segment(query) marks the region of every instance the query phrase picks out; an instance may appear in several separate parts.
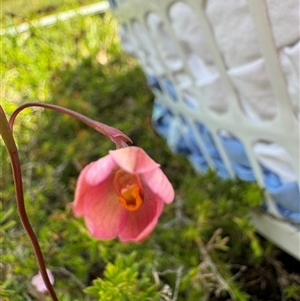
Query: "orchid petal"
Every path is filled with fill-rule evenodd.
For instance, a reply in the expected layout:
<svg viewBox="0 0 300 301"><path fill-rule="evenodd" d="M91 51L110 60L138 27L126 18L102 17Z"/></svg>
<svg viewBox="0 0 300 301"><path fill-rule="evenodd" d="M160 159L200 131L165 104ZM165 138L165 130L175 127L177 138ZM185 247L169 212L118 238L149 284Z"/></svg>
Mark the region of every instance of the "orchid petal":
<svg viewBox="0 0 300 301"><path fill-rule="evenodd" d="M146 182L149 188L153 193L158 195L164 202L168 204L172 202L174 199L175 195L174 190L171 184L165 175L159 167L158 169L157 169L142 173L142 177L144 182Z"/></svg>
<svg viewBox="0 0 300 301"><path fill-rule="evenodd" d="M129 212L128 219L125 226L123 230L119 235L119 237L122 242L129 241L139 242L143 240L152 232L156 225L159 217L163 209L163 201L156 195L146 188L145 191L144 201L141 207L137 211Z"/></svg>
<svg viewBox="0 0 300 301"><path fill-rule="evenodd" d="M128 212L119 202L116 195L112 185L112 180L110 176L106 181L102 182L102 185L92 188L86 196L85 202L84 215L85 222L92 236L101 239L111 239L116 237L124 227L127 220Z"/></svg>
<svg viewBox="0 0 300 301"><path fill-rule="evenodd" d="M84 204L85 194L90 190L91 186L95 186L103 181L110 175L112 171L116 166L114 162L111 157L108 155L95 162L93 162L86 166L81 172L76 185L75 194L73 205L75 216L80 216L84 214L83 207L84 209Z"/></svg>
<svg viewBox="0 0 300 301"><path fill-rule="evenodd" d="M93 162L92 164L87 165L81 172L76 185L74 201L73 201L72 205L75 216L82 216L84 213L84 204L85 196L86 192L90 189L90 185L87 184L86 179L86 175L88 171L92 166Z"/></svg>
<svg viewBox="0 0 300 301"><path fill-rule="evenodd" d="M82 170L77 183L73 205L74 212L76 216L83 216L87 227L92 236L101 239L111 239L119 236L121 241L130 241L139 242L146 238L153 230L163 209L164 203L171 203L174 198L174 192L171 185L157 163L148 156L145 151L137 147L126 147L124 148L110 151L108 155L97 161L90 164ZM120 201L121 195L125 200L126 205L133 198L139 197L140 202L138 206L130 210ZM132 185L136 185L135 194L128 194L122 195L129 189L133 189ZM127 180L134 179L134 183ZM126 197L131 198L127 201Z"/></svg>
<svg viewBox="0 0 300 301"><path fill-rule="evenodd" d="M107 179L107 177L111 174L113 170L117 168L117 166L114 161L111 157L112 156L108 155L88 165L90 167L86 173L85 177L88 185L94 186L99 185L102 181Z"/></svg>
<svg viewBox="0 0 300 301"><path fill-rule="evenodd" d="M159 168L159 164L158 164L148 156L146 152L142 149L138 147L126 147L118 150L110 151L109 153L117 165L124 170L129 173L134 174L138 174L153 170L154 169Z"/></svg>
<svg viewBox="0 0 300 301"><path fill-rule="evenodd" d="M32 280L31 281L32 285L35 286L36 290L39 292L44 293L48 291L47 287L46 286L42 277L41 273L39 272L37 275L33 276ZM52 272L48 269L46 269L47 274L50 282L52 284L54 284L54 278Z"/></svg>

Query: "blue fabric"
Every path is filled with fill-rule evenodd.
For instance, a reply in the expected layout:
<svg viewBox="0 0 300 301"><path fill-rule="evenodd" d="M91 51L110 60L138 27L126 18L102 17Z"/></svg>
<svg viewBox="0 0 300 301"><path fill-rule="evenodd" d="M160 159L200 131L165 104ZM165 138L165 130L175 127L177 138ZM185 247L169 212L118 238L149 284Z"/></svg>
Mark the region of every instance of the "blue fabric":
<svg viewBox="0 0 300 301"><path fill-rule="evenodd" d="M162 105L159 101L155 100L152 115L152 122L154 127L158 133L166 139L168 138L168 134L169 128L173 118L174 118L173 115L169 109Z"/></svg>
<svg viewBox="0 0 300 301"><path fill-rule="evenodd" d="M170 148L176 153L182 154L188 157L189 160L195 169L200 172L205 172L209 167L197 143L194 133L183 117L180 124L179 121L168 108L163 105L157 100L155 100L152 118L153 125L159 134L165 138ZM218 175L223 178L228 178L229 175L210 134L207 128L198 122L196 125L200 135L202 136L206 149L213 161Z"/></svg>
<svg viewBox="0 0 300 301"><path fill-rule="evenodd" d="M281 207L279 208L283 208L289 211L294 212L300 213L300 198L299 187L297 182L287 182L283 183L280 179L279 176L267 169L268 168L263 167L264 178L264 182L267 190L270 194L275 203Z"/></svg>
<svg viewBox="0 0 300 301"><path fill-rule="evenodd" d="M235 138L230 138L219 135L222 144L231 162L233 168L238 178L239 178L246 181L255 181L255 176L253 172L249 161L245 151L244 147L240 141Z"/></svg>
<svg viewBox="0 0 300 301"><path fill-rule="evenodd" d="M201 135L204 145L205 148L209 154L213 161L216 169L219 176L223 178L228 178L229 176L228 172L222 160L216 147L212 137L209 131L204 125L200 123L196 123L197 130L198 130L200 135Z"/></svg>
<svg viewBox="0 0 300 301"><path fill-rule="evenodd" d="M221 159L213 158L213 161L215 165L216 171L217 169L217 175L218 173L219 177L224 178L224 179L229 178L229 175L227 170L222 160Z"/></svg>
<svg viewBox="0 0 300 301"><path fill-rule="evenodd" d="M164 87L166 90L168 94L171 98L173 101L177 101L177 94L175 90L174 86L171 82L171 81L165 78L163 79L162 80Z"/></svg>
<svg viewBox="0 0 300 301"><path fill-rule="evenodd" d="M157 90L162 91L161 87L156 77L154 76L148 76L147 79L148 86L152 89L156 89Z"/></svg>
<svg viewBox="0 0 300 301"><path fill-rule="evenodd" d="M152 116L152 121L153 125L158 133L166 139L169 146L175 153L186 155L186 156L191 154L191 151L188 146L185 139L188 139L183 137L179 128L180 126L170 109L161 104L159 101L155 100L154 105Z"/></svg>
<svg viewBox="0 0 300 301"><path fill-rule="evenodd" d="M109 3L111 8L114 9L118 8L117 7L116 1L114 0L108 0Z"/></svg>
<svg viewBox="0 0 300 301"><path fill-rule="evenodd" d="M299 221L300 215L300 197L298 184L296 182L282 183L279 176L268 169L265 166L261 165L262 171L263 171L265 188L269 193L276 205L280 213L285 217L294 220ZM255 177L243 146L236 138L230 138L224 137L220 135L221 141L228 156L231 161L233 168L239 178L248 181L254 181Z"/></svg>
<svg viewBox="0 0 300 301"><path fill-rule="evenodd" d="M300 213L300 201L299 190L298 186L296 182L290 182L286 183L282 183L279 187L267 187L267 189L275 202L288 210Z"/></svg>
<svg viewBox="0 0 300 301"><path fill-rule="evenodd" d="M203 173L207 171L209 167L206 160L205 159L203 155L201 156L198 154L192 154L188 156L188 158L192 165L198 173Z"/></svg>
<svg viewBox="0 0 300 301"><path fill-rule="evenodd" d="M191 110L197 109L198 106L196 100L187 95L183 95L183 102L191 109L193 109Z"/></svg>
<svg viewBox="0 0 300 301"><path fill-rule="evenodd" d="M190 129L188 129L187 134L187 140L191 153L188 157L189 160L196 171L202 173L207 171L209 166L204 156L197 143L196 138L192 130Z"/></svg>
<svg viewBox="0 0 300 301"><path fill-rule="evenodd" d="M187 156L187 157L197 172L205 172L209 167L202 152L197 143L195 135L183 117L180 124L179 121L168 108L156 100L154 106L152 120L154 126L158 133L166 139L169 146L174 152ZM266 189L269 193L274 201L280 213L286 218L296 221L300 221L300 197L299 188L296 182L283 183L277 175L265 167L261 165L264 176L264 182ZM221 140L227 154L238 177L247 181L254 181L255 179L251 166L243 146L241 142L234 138L225 138L221 136ZM203 140L205 148L211 157L215 165L218 175L224 178L228 177L228 173L223 163L210 133L203 124L197 123L196 126Z"/></svg>
<svg viewBox="0 0 300 301"><path fill-rule="evenodd" d="M192 152L190 141L186 126L182 125L177 118L174 118L171 123L170 126L169 132L169 136L167 140L168 144L174 152L185 155L190 155Z"/></svg>
<svg viewBox="0 0 300 301"><path fill-rule="evenodd" d="M292 221L299 222L300 222L300 213L298 212L291 211L287 209L279 204L277 204L277 208L281 215L286 218Z"/></svg>
<svg viewBox="0 0 300 301"><path fill-rule="evenodd" d="M278 210L283 217L290 219L294 221L300 222L300 196L299 187L297 182L287 182L283 183L278 175L274 173L268 169L266 167L262 166L264 177L264 182L266 189L275 203Z"/></svg>
<svg viewBox="0 0 300 301"><path fill-rule="evenodd" d="M261 166L261 167L263 171L264 176L264 180L265 186L266 186L268 190L272 190L277 188L277 187L281 186L281 181L278 175L271 171L267 168L262 165Z"/></svg>

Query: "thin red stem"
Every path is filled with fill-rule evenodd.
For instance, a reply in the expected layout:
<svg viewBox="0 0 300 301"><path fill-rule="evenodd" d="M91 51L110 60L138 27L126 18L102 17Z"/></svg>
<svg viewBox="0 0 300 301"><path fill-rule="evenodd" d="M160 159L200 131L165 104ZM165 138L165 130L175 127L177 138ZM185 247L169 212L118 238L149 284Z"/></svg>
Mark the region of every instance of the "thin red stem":
<svg viewBox="0 0 300 301"><path fill-rule="evenodd" d="M18 212L23 226L29 237L32 244L41 274L44 282L53 301L59 301L56 295L52 285L48 277L42 252L40 247L36 236L32 228L27 215L24 200L23 185L22 180L22 176L19 157L17 147L14 140L13 136L4 112L0 105L0 133L3 139L7 149L10 157L13 174L17 204Z"/></svg>
<svg viewBox="0 0 300 301"><path fill-rule="evenodd" d="M1 134L7 147L11 160L15 184L16 194L19 215L22 223L32 243L40 270L43 279L53 301L58 301L56 295L48 277L42 253L37 239L28 219L26 212L24 201L22 180L20 164L17 148L12 134L14 121L18 114L24 109L30 107L40 107L64 113L73 117L85 123L94 129L111 139L116 144L117 148L127 146L126 142L131 142L130 138L120 131L107 125L91 119L81 114L69 109L55 105L36 102L29 102L22 105L15 110L8 121L1 106L0 114L1 120Z"/></svg>
<svg viewBox="0 0 300 301"><path fill-rule="evenodd" d="M30 107L41 107L50 109L64 113L74 117L78 119L92 127L94 127L94 121L91 119L81 114L66 108L56 105L44 103L34 102L29 102L20 106L14 111L9 120L9 123L11 130L15 119L20 112L24 109Z"/></svg>
<svg viewBox="0 0 300 301"><path fill-rule="evenodd" d="M30 107L40 107L44 108L49 109L63 113L73 117L83 122L97 131L101 133L109 138L116 144L117 148L121 147L125 147L127 146L126 142L132 142L131 139L122 132L114 128L100 122L94 120L86 116L72 110L56 105L44 103L34 102L29 102L22 105L15 110L11 116L9 120L9 124L11 129L13 128L13 124L16 117L23 109Z"/></svg>

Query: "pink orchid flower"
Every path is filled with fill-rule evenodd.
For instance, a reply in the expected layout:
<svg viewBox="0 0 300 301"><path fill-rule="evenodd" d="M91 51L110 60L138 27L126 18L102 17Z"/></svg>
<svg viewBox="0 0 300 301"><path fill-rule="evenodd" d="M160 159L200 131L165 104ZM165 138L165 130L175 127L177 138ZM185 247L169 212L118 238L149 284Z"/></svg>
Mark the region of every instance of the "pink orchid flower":
<svg viewBox="0 0 300 301"><path fill-rule="evenodd" d="M41 273L39 272L38 274L33 277L31 282L34 287L35 285L36 290L39 292L44 293L48 291L48 290L43 280ZM50 283L53 284L54 284L54 278L51 271L48 269L46 269L49 279Z"/></svg>
<svg viewBox="0 0 300 301"><path fill-rule="evenodd" d="M171 184L160 168L160 166L147 155L145 151L138 147L126 147L119 149L110 151L108 155L86 166L82 171L78 179L73 206L74 212L76 216L83 216L87 227L91 235L100 239L112 239L118 236L121 241L128 241L139 242L143 240L152 232L156 225L165 203L170 204L174 198L174 191Z"/></svg>

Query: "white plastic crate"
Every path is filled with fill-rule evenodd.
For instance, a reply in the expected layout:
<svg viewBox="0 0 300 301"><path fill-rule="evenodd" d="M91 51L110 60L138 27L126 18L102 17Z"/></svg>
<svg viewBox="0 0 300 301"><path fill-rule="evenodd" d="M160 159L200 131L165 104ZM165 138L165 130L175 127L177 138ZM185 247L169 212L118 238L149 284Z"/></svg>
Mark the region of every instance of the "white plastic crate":
<svg viewBox="0 0 300 301"><path fill-rule="evenodd" d="M247 181L257 181L265 190L265 214L250 213L254 224L259 232L296 258L300 259L299 143L299 34L299 0L227 0L184 0L180 1L164 0L145 1L141 0L110 0L111 5L120 24L120 35L124 49L139 60L155 96L155 106L153 116L153 121L158 130L167 140L172 149L185 153L197 171L204 172L208 166L217 170L221 177L238 177Z"/></svg>

